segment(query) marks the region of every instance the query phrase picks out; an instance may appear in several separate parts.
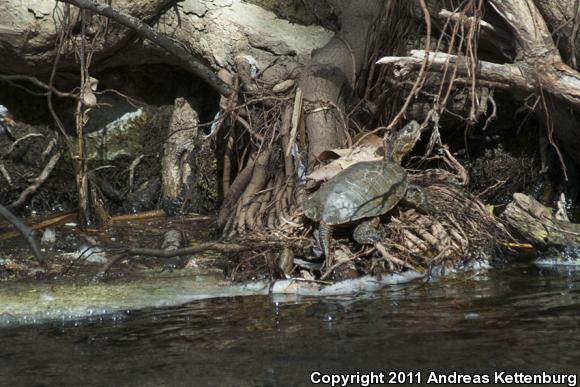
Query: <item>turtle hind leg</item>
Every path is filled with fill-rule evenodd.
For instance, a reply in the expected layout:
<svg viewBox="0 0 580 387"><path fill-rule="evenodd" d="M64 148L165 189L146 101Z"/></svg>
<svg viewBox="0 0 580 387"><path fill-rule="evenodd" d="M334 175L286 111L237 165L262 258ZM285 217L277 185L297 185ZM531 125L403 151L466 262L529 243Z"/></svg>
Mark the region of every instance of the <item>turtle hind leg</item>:
<svg viewBox="0 0 580 387"><path fill-rule="evenodd" d="M413 184L409 184L404 199L405 202L422 211L428 211L429 205L426 193L422 187Z"/></svg>
<svg viewBox="0 0 580 387"><path fill-rule="evenodd" d="M330 242L332 237L333 227L322 220L319 225L319 231L318 229L319 237L319 241L322 249L325 256L325 264L327 268L330 267L331 262L330 253Z"/></svg>
<svg viewBox="0 0 580 387"><path fill-rule="evenodd" d="M378 242L384 238L385 234L385 230L380 224L380 219L376 217L358 224L353 233L353 237L356 242L360 244L368 244L372 245Z"/></svg>

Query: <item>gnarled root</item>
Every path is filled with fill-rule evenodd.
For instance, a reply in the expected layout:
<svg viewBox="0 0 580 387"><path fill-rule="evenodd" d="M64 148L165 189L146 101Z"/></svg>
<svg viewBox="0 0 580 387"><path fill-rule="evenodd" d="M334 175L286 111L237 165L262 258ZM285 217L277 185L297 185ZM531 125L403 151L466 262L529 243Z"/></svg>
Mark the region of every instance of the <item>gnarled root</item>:
<svg viewBox="0 0 580 387"><path fill-rule="evenodd" d="M287 151L295 145L291 134L293 106L291 97L275 97L270 90L253 88L241 96L246 102L234 108L222 109L222 122L229 118L230 126L224 125L229 130L225 141L226 147L224 157L223 186L225 196L218 218L218 225L223 231L223 235L230 237L264 229L274 229L282 227L294 227L299 219L297 214L299 191L296 183L297 175L295 166L299 161L300 155L296 153L292 154ZM240 155L239 148L244 148ZM245 77L245 84L249 80Z"/></svg>
<svg viewBox="0 0 580 387"><path fill-rule="evenodd" d="M436 183L425 188L429 198L430 208L429 213L421 213L413 209L401 212L386 225L387 237L384 242L389 252L415 267L425 267L435 264L443 264L447 262L454 265L469 260L489 260L496 247L496 241L505 235L503 229L487 211L485 207L478 199L471 195L462 187L447 183Z"/></svg>

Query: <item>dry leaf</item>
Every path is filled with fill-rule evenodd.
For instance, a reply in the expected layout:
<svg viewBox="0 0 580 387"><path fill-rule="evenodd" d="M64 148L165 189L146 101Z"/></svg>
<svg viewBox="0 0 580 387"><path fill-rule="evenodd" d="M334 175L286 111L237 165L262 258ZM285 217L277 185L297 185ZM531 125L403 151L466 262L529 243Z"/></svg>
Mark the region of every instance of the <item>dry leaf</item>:
<svg viewBox="0 0 580 387"><path fill-rule="evenodd" d="M314 181L327 181L343 170L361 161L371 161L380 160L382 157L378 151L379 147L366 145L351 149L339 149L327 150L321 153L319 157L320 160L325 160L334 159L331 162L318 168L308 175L307 178Z"/></svg>

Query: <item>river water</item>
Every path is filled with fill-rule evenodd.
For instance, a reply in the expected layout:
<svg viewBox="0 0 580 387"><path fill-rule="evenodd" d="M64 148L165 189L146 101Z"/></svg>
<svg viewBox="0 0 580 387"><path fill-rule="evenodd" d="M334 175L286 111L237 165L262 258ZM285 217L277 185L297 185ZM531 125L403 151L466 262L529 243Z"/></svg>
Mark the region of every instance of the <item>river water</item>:
<svg viewBox="0 0 580 387"><path fill-rule="evenodd" d="M338 373L409 371L420 372L424 383L430 372L490 375L493 383L493 371L536 373L542 372L576 374L580 371L580 273L519 266L494 271L468 279L451 279L428 284L418 283L390 287L376 294L324 299L273 298L269 295L198 301L183 306L136 311L126 314L82 320L0 328L0 386L13 386L309 386L311 372Z"/></svg>

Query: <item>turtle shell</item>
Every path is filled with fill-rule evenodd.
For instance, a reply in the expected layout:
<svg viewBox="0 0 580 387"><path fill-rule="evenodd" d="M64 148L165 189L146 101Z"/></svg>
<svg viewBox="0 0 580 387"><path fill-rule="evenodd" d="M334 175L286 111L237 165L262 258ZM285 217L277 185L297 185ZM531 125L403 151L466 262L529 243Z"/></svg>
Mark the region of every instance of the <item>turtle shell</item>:
<svg viewBox="0 0 580 387"><path fill-rule="evenodd" d="M348 223L364 218L382 215L392 209L404 196L408 186L407 174L403 167L393 162L375 161L360 162L349 167L322 185L320 189L305 200L304 207L305 216L316 222L321 220L330 225L336 225Z"/></svg>

